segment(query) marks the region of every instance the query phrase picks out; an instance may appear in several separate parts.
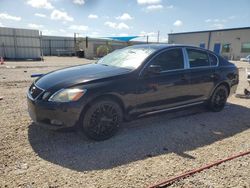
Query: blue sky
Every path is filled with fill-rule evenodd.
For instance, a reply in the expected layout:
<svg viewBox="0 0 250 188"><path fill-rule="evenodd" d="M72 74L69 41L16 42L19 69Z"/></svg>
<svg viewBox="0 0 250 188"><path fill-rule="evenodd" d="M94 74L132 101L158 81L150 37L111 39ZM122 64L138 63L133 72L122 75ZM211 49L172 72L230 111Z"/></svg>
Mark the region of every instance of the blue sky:
<svg viewBox="0 0 250 188"><path fill-rule="evenodd" d="M149 41L156 41L157 31L160 31L160 41L166 41L168 32L180 32L241 27L246 27L250 26L250 0L0 0L0 26L9 27L37 29L42 31L46 35L73 36L74 31L81 36L99 37L114 36L138 35L142 36L149 35ZM146 37L140 37L141 41Z"/></svg>

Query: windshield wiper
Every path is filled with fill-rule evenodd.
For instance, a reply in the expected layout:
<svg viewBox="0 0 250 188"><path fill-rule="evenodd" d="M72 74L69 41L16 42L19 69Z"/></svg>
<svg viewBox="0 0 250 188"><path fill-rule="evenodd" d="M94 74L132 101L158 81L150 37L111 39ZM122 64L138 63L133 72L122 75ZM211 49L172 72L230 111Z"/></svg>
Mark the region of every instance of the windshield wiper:
<svg viewBox="0 0 250 188"><path fill-rule="evenodd" d="M98 64L106 66L108 66L110 65L99 63Z"/></svg>
<svg viewBox="0 0 250 188"><path fill-rule="evenodd" d="M129 51L129 53L136 54L136 52L134 51Z"/></svg>

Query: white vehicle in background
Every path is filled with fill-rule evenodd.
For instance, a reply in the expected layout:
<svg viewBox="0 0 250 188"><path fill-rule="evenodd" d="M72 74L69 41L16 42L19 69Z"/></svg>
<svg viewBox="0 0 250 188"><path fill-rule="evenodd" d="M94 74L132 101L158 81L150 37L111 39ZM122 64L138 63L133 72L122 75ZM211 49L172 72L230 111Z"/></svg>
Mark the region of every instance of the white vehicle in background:
<svg viewBox="0 0 250 188"><path fill-rule="evenodd" d="M247 67L246 70L247 80L249 84L248 88L246 88L244 89L244 93L245 95L250 97L250 89L249 91L250 85L250 71Z"/></svg>
<svg viewBox="0 0 250 188"><path fill-rule="evenodd" d="M240 61L249 62L250 62L250 55L249 55L244 58L240 58Z"/></svg>

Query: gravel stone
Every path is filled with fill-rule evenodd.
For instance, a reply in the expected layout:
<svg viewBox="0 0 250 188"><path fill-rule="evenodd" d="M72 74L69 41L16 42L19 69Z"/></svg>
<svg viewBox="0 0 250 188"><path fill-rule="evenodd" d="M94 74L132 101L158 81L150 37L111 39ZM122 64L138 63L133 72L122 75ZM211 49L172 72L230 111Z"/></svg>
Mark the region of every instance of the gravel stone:
<svg viewBox="0 0 250 188"><path fill-rule="evenodd" d="M201 166L250 150L250 100L237 98L233 96L229 98L227 107L221 112L217 113L209 112L203 107L195 107L175 112L159 114L124 123L117 135L110 139L102 142L96 142L89 140L81 133L69 132L57 132L43 129L33 124L27 112L26 97L27 89L34 80L30 75L36 73L43 73L74 65L88 63L93 61L71 57L46 57L44 62L6 62L4 66L0 66L0 95L5 97L0 103L0 187L68 187L105 188L114 187L118 188L131 187L146 187L155 183ZM250 187L250 156L248 155L224 163L186 178L174 183L169 187L207 187L211 188L234 187ZM250 64L235 62L240 72L240 83L236 93L241 94L248 85L246 80L245 69Z"/></svg>

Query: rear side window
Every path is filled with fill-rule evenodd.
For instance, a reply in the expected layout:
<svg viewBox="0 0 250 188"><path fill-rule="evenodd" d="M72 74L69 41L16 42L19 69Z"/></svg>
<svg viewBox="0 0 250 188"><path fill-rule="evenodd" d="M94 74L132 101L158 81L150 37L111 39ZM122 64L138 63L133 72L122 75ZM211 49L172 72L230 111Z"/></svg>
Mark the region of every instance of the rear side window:
<svg viewBox="0 0 250 188"><path fill-rule="evenodd" d="M171 49L173 50L168 50L160 54L153 60L153 64L156 65L160 65L162 69L162 71L174 70L179 69L183 69L184 67L184 63L182 49Z"/></svg>
<svg viewBox="0 0 250 188"><path fill-rule="evenodd" d="M216 66L218 62L217 57L214 55L209 53L209 55L208 53L209 59L211 66Z"/></svg>
<svg viewBox="0 0 250 188"><path fill-rule="evenodd" d="M193 49L187 49L188 56L189 60L189 63L191 68L198 67L210 66L210 65L207 53L199 50Z"/></svg>

